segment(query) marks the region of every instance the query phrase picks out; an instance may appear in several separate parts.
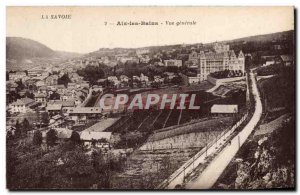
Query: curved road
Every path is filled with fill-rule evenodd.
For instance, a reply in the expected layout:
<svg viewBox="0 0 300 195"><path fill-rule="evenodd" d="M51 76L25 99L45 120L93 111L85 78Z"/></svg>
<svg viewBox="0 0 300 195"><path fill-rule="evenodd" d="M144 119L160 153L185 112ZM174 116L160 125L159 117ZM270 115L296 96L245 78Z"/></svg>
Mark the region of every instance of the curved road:
<svg viewBox="0 0 300 195"><path fill-rule="evenodd" d="M255 104L255 110L253 115L249 122L240 133L239 133L231 140L231 144L227 144L221 152L217 155L197 178L187 184L186 187L188 189L208 189L212 187L225 169L230 162L236 154L243 143L244 143L255 128L261 118L262 114L262 103L260 98L259 93L254 74L252 69L250 73L250 78L252 82L252 91L251 91L254 96Z"/></svg>

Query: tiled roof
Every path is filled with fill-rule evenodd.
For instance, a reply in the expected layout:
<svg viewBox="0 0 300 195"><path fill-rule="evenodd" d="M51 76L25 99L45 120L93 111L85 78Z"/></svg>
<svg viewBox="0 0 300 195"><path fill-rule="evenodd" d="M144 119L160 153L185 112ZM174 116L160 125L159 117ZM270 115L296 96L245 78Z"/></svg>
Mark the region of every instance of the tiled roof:
<svg viewBox="0 0 300 195"><path fill-rule="evenodd" d="M237 113L238 111L238 105L228 105L214 104L211 108L211 113Z"/></svg>
<svg viewBox="0 0 300 195"><path fill-rule="evenodd" d="M280 56L283 61L285 62L289 61L293 61L293 59L294 61L293 56L289 55L282 55Z"/></svg>
<svg viewBox="0 0 300 195"><path fill-rule="evenodd" d="M56 85L56 88L59 89L64 89L67 88L63 85Z"/></svg>
<svg viewBox="0 0 300 195"><path fill-rule="evenodd" d="M48 105L61 105L63 107L71 107L75 106L75 100L62 101L60 100L50 100L48 103Z"/></svg>
<svg viewBox="0 0 300 195"><path fill-rule="evenodd" d="M70 113L82 114L80 113L85 114L90 114L97 113L101 113L101 108L97 107L77 107L73 108L69 108L67 112L67 113L72 114Z"/></svg>
<svg viewBox="0 0 300 195"><path fill-rule="evenodd" d="M62 106L65 107L74 107L75 105L75 101L62 101Z"/></svg>
<svg viewBox="0 0 300 195"><path fill-rule="evenodd" d="M28 98L21 98L23 99L18 99L17 101L12 103L12 105L27 105L35 102L33 101L35 100Z"/></svg>
<svg viewBox="0 0 300 195"><path fill-rule="evenodd" d="M34 97L37 98L46 98L47 96L47 94L42 93L38 93L37 95L36 93Z"/></svg>
<svg viewBox="0 0 300 195"><path fill-rule="evenodd" d="M49 110L47 111L52 110L61 110L62 106L62 104L48 104L46 108L46 110Z"/></svg>
<svg viewBox="0 0 300 195"><path fill-rule="evenodd" d="M204 53L205 52L200 52L200 54L199 54L201 58L211 59L215 59L232 58L236 58L237 55L235 54L234 50L228 50L230 51L221 52L217 53L219 52L214 52L212 51ZM240 51L238 57L244 57L243 53L244 52Z"/></svg>
<svg viewBox="0 0 300 195"><path fill-rule="evenodd" d="M108 119L104 119L88 128L83 131L89 131L102 132L113 125L113 124L117 122L120 118L106 118Z"/></svg>

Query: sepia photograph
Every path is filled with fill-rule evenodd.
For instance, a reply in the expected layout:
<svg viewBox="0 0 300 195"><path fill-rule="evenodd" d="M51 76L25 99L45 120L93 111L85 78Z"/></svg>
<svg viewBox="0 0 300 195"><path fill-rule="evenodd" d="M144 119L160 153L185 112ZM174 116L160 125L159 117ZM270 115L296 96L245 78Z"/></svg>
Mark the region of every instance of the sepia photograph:
<svg viewBox="0 0 300 195"><path fill-rule="evenodd" d="M145 190L154 191L181 190L185 191L206 190L228 191L271 190L296 190L296 60L295 7L291 6L210 6L121 6L117 7L91 6L6 6L6 70L6 114L5 147L6 163L6 187L9 191L42 190L87 190L92 191L117 190Z"/></svg>

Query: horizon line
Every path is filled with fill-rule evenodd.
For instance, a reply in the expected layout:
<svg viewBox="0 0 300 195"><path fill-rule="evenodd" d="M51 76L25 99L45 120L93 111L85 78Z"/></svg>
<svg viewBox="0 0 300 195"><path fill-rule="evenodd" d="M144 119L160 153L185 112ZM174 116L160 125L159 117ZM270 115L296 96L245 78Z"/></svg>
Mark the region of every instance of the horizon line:
<svg viewBox="0 0 300 195"><path fill-rule="evenodd" d="M291 31L295 31L294 29L290 29L290 30L279 31L270 33L262 34L258 34L249 36L241 37L236 38L227 40L218 40L211 42L205 42L183 43L176 43L160 45L153 45L134 47L100 47L97 49L93 51L87 52L78 52L74 51L58 50L52 48L45 44L41 41L38 41L34 39L26 37L14 36L7 36L6 34L6 38L19 38L28 39L39 43L45 46L54 51L59 52L63 52L74 53L83 55L95 52L100 50L101 49L111 49L109 50L118 49L137 49L155 47L159 47L170 46L186 44L189 45L200 44L204 44L206 45L211 44L217 42L228 42L240 39L253 37L257 36L261 36L279 33L282 33ZM7 42L6 43L7 45Z"/></svg>

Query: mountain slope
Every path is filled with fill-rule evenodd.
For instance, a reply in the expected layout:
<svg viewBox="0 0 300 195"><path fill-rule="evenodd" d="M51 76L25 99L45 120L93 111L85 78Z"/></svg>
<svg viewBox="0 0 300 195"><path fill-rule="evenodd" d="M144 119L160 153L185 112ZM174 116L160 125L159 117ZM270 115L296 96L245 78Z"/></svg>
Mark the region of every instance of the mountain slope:
<svg viewBox="0 0 300 195"><path fill-rule="evenodd" d="M280 41L287 40L293 40L294 38L294 30L290 30L288 31L278 32L274 33L259 35L252 36L240 38L228 41L227 41L228 43L233 42L242 42L240 41L246 42L244 41L249 42L253 41L262 42L266 42L275 41L282 40Z"/></svg>
<svg viewBox="0 0 300 195"><path fill-rule="evenodd" d="M56 54L53 50L42 44L36 41L19 37L7 37L6 40L6 59L22 60L26 59L39 58L51 57Z"/></svg>
<svg viewBox="0 0 300 195"><path fill-rule="evenodd" d="M245 37L229 40L220 41L218 42L229 44L231 48L237 51L243 50L245 52L250 53L256 51L266 50L270 50L270 46L277 44L281 44L287 48L284 48L290 50L286 53L291 53L291 50L293 50L294 40L294 30L287 31L273 33ZM149 49L150 53L157 52L164 50L173 50L171 49L179 50L183 49L181 44L175 44L173 45L149 46L137 48L115 48L109 49L101 48L98 50L87 54L84 56L92 57L96 57L108 55L108 56L117 54L130 52L134 54L136 49ZM216 42L212 42L210 43L204 43L206 44L199 43L187 44L187 48L196 47L200 44L202 45L204 49L212 49L212 45ZM266 48L260 48L264 46Z"/></svg>

